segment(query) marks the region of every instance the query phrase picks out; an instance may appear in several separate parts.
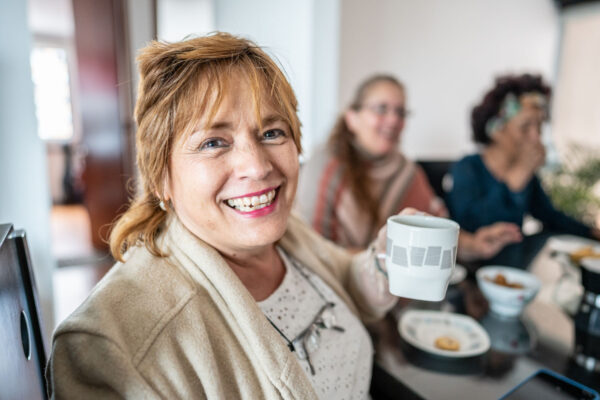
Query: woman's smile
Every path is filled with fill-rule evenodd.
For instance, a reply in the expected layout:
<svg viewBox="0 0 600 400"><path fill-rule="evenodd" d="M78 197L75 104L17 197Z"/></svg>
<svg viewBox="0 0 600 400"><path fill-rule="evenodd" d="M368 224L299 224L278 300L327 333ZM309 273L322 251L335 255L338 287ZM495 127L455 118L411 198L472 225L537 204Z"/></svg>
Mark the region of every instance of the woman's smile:
<svg viewBox="0 0 600 400"><path fill-rule="evenodd" d="M274 211L277 200L277 195L281 186L267 189L258 192L252 193L237 197L228 199L225 201L227 205L242 215L250 217L261 216L266 215Z"/></svg>

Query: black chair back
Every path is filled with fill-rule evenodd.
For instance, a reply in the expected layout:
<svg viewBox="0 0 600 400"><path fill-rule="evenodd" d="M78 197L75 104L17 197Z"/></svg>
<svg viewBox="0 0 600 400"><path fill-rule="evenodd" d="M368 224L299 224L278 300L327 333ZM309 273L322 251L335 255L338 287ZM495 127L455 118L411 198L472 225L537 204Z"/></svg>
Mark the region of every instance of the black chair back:
<svg viewBox="0 0 600 400"><path fill-rule="evenodd" d="M21 230L14 230L12 224L0 224L0 399L47 399L44 373L46 358L36 288L25 233Z"/></svg>
<svg viewBox="0 0 600 400"><path fill-rule="evenodd" d="M452 160L445 160L429 161L419 160L417 162L423 169L428 179L430 184L434 190L436 195L445 201L446 194L451 188L452 183L451 180L450 169L455 162Z"/></svg>

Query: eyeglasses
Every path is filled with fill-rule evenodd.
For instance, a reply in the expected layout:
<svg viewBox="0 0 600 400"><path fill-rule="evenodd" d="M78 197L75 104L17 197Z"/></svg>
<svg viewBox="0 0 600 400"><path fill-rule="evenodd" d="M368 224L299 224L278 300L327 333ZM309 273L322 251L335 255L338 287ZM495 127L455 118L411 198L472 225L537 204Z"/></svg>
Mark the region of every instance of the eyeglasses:
<svg viewBox="0 0 600 400"><path fill-rule="evenodd" d="M341 333L346 332L344 328L336 324L336 319L333 310L336 304L326 300L324 296L298 264L296 260L292 258L286 253L292 264L300 274L310 285L325 303L320 309L309 325L292 340L287 337L268 316L265 315L268 321L287 343L291 352L296 352L298 359L307 361L311 374L315 376L315 370L310 359L310 353L315 351L319 348L320 340L321 330L330 329Z"/></svg>
<svg viewBox="0 0 600 400"><path fill-rule="evenodd" d="M365 108L379 116L386 116L389 112L393 112L398 118L403 119L411 115L411 111L406 109L403 107L393 107L384 103L379 104L366 104L361 106L361 108Z"/></svg>
<svg viewBox="0 0 600 400"><path fill-rule="evenodd" d="M332 329L341 333L346 332L343 327L336 325L336 320L332 310L336 303L328 302L323 305L308 327L304 330L291 341L267 316L267 319L275 329L283 338L288 343L288 347L291 352L296 352L298 359L307 361L312 376L316 374L314 367L310 359L310 354L318 349L320 341L321 330L328 329Z"/></svg>
<svg viewBox="0 0 600 400"><path fill-rule="evenodd" d="M336 324L335 316L331 310L335 305L335 303L329 302L323 305L309 326L296 337L289 344L291 351L296 351L299 359L307 361L312 375L315 375L315 371L310 359L310 352L314 352L319 347L320 341L320 330L327 329L332 329L339 332L345 332L345 329L337 325Z"/></svg>

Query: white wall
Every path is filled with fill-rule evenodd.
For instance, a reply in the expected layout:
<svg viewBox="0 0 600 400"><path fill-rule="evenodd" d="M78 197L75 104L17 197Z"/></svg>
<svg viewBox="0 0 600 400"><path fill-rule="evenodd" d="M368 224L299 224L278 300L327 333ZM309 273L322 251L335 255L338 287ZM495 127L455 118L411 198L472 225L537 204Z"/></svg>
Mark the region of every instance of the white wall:
<svg viewBox="0 0 600 400"><path fill-rule="evenodd" d="M133 96L133 101L135 102L139 80L139 74L137 68L136 58L139 50L147 45L153 40L156 33L154 32L155 24L155 11L153 8L153 0L127 0L128 28L128 33L131 67L130 69L132 82Z"/></svg>
<svg viewBox="0 0 600 400"><path fill-rule="evenodd" d="M312 33L314 28L313 11L313 0L284 1L276 0L256 0L252 1L236 0L221 0L216 3L216 26L217 30L239 35L252 40L262 47L279 62L295 91L299 104L299 116L302 123L304 133L312 124L312 115L310 106L312 98L312 77L313 73L312 64ZM303 145L307 147L306 136L303 141Z"/></svg>
<svg viewBox="0 0 600 400"><path fill-rule="evenodd" d="M334 124L338 111L338 99L340 68L339 56L340 36L340 0L316 0L313 11L314 25L312 43L313 41L313 60L312 85L313 91L310 104L311 110L311 125L306 125L304 131L305 139L305 154L308 155L314 146L326 140Z"/></svg>
<svg viewBox="0 0 600 400"><path fill-rule="evenodd" d="M491 85L496 75L509 72L538 72L551 82L554 78L558 44L558 11L551 0L430 0L410 1L382 0L367 2L360 0L343 0L341 4L340 81L340 108L346 106L359 82L374 72L387 72L395 75L406 84L408 91L408 105L414 112L405 129L402 146L406 154L414 158L456 158L475 149L470 140L469 116L471 108Z"/></svg>
<svg viewBox="0 0 600 400"><path fill-rule="evenodd" d="M3 32L11 32L0 36L0 117L0 223L13 223L17 229L25 229L27 233L45 326L46 339L49 339L53 324L52 275L55 265L50 252L50 236L49 219L50 205L45 148L37 133L30 65L31 37L27 21L27 2L13 1L3 4L0 14L0 26Z"/></svg>
<svg viewBox="0 0 600 400"><path fill-rule="evenodd" d="M190 35L202 35L214 30L214 0L157 0L157 35L160 40L171 41L179 41L184 39Z"/></svg>
<svg viewBox="0 0 600 400"><path fill-rule="evenodd" d="M561 53L554 95L555 99L552 110L553 137L563 161L575 161L575 167L578 160L568 156L572 145L584 146L588 151L594 151L597 157L600 150L600 10L600 3L584 4L567 8L561 16L562 41L560 46Z"/></svg>
<svg viewBox="0 0 600 400"><path fill-rule="evenodd" d="M295 91L299 104L299 117L303 125L302 129L303 135L302 143L306 154L327 135L337 110L338 56L339 24L339 0L298 0L294 1L264 0L245 1L241 0L219 0L215 5L216 29L240 35L255 41L278 60Z"/></svg>

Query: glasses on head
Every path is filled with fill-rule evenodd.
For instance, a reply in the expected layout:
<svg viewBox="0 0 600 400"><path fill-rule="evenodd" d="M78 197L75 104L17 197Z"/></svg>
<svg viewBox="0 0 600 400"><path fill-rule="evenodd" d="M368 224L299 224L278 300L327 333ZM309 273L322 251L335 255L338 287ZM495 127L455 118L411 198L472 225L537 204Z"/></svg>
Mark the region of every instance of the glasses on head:
<svg viewBox="0 0 600 400"><path fill-rule="evenodd" d="M291 351L296 351L298 359L306 360L309 366L311 374L315 376L315 371L310 359L310 354L318 349L320 342L320 331L326 329L332 329L339 332L344 332L345 329L337 325L336 322L335 316L332 310L335 306L335 303L329 302L323 305L308 327L300 333L297 337L293 339L289 345Z"/></svg>
<svg viewBox="0 0 600 400"><path fill-rule="evenodd" d="M386 116L389 112L393 112L399 119L404 119L410 115L411 111L403 107L393 107L389 105L384 103L378 104L366 104L361 107L369 110L375 114L379 116Z"/></svg>

